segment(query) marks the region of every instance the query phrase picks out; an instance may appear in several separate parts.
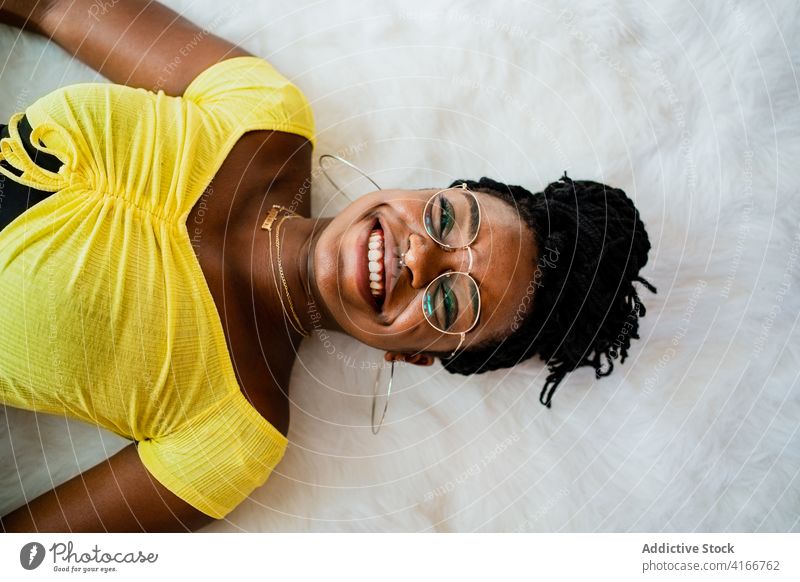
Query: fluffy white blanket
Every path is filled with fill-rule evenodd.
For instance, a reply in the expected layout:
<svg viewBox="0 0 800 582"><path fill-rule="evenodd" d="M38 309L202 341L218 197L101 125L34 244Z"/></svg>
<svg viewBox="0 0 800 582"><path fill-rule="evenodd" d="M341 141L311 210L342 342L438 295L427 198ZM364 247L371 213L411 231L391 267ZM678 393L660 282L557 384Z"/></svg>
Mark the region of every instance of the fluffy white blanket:
<svg viewBox="0 0 800 582"><path fill-rule="evenodd" d="M798 333L800 252L800 113L797 76L800 5L793 1L725 2L586 0L563 5L553 1L403 1L301 0L233 2L170 0L166 3L200 24L266 58L300 86L313 103L320 138L316 154L342 152L386 186L416 188L485 175L538 190L564 173L621 186L636 200L654 245L644 275L659 288L658 295L640 292L648 311L628 361L599 382L588 368L569 375L548 411L537 402L546 371L540 360L469 379L449 374L440 368L399 367L385 425L376 438L369 429L371 393L380 353L339 334L304 342L292 379L290 448L273 476L227 519L206 528L215 531L800 531L800 407ZM128 442L85 424L8 409L0 426L0 512L6 512L116 452ZM98 79L98 75L44 40L3 27L0 112L4 118L58 85ZM348 203L315 173L314 213L330 216Z"/></svg>

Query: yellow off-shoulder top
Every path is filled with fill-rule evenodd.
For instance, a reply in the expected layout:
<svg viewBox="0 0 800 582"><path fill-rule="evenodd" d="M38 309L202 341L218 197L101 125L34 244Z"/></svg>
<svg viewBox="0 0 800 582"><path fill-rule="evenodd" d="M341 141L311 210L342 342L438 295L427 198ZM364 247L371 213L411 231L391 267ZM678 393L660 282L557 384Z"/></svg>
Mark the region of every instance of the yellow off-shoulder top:
<svg viewBox="0 0 800 582"><path fill-rule="evenodd" d="M68 416L99 425L135 442L142 463L155 478L176 495L211 517L222 518L267 479L283 456L289 441L254 409L242 394L234 373L219 314L193 250L185 224L187 216L239 137L250 130L276 130L298 134L315 143L313 114L303 93L264 59L247 55L218 62L196 77L180 98L110 83L90 83L67 86L39 99L23 112L33 128L31 143L62 161L60 172L49 172L32 163L21 144L16 126L23 113L14 114L9 124L10 137L0 140L0 154L18 173L0 167L8 179L54 194L24 212L0 232L0 404Z"/></svg>

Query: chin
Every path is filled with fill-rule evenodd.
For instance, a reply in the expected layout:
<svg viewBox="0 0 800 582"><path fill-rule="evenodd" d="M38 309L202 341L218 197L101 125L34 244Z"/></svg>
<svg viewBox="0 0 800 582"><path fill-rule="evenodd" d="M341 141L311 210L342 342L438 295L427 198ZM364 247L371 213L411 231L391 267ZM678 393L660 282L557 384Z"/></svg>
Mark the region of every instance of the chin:
<svg viewBox="0 0 800 582"><path fill-rule="evenodd" d="M340 242L344 234L337 228L335 233L331 227L336 225L333 220L321 235L314 250L313 258L315 283L319 293L318 300L324 303L326 310L336 322L343 332L352 335L350 329L363 323L363 308L358 304L364 300L355 293L356 289L348 282L342 267L340 254L344 251Z"/></svg>

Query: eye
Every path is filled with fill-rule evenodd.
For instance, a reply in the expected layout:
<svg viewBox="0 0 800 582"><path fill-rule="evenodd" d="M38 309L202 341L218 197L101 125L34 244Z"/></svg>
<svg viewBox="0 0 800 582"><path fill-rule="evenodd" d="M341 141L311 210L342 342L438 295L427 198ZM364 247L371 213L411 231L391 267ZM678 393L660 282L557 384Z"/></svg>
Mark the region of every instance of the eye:
<svg viewBox="0 0 800 582"><path fill-rule="evenodd" d="M449 284L444 280L437 286L436 297L436 303L440 315L439 320L445 322L442 326L444 330L449 330L456 320L458 312L458 303L456 295Z"/></svg>
<svg viewBox="0 0 800 582"><path fill-rule="evenodd" d="M438 205L440 214L439 219L439 237L443 240L452 229L455 222L454 209L453 204L443 195L438 196Z"/></svg>
<svg viewBox="0 0 800 582"><path fill-rule="evenodd" d="M456 217L454 205L445 195L440 193L435 196L428 204L425 208L425 227L428 231L428 233L437 243L446 244L444 240L455 224Z"/></svg>

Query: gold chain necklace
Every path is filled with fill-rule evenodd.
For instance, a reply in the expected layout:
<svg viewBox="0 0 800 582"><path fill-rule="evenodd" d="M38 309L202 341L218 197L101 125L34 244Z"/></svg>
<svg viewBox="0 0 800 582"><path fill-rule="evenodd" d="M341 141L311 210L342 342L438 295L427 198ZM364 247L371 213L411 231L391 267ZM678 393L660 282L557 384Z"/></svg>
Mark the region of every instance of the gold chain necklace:
<svg viewBox="0 0 800 582"><path fill-rule="evenodd" d="M294 321L289 320L292 326L297 332L306 337L310 336L310 333L304 329L301 322L295 311L283 270L280 251L280 242L279 233L282 223L286 220L292 218L301 218L300 215L280 205L273 205L261 227L271 233L272 226L281 210L291 213L279 221L275 229L275 244L277 255L277 260L281 281L286 293L288 304ZM279 288L279 296L284 314L286 314L286 309L284 305L283 298ZM270 245L270 257L272 265L272 248Z"/></svg>

